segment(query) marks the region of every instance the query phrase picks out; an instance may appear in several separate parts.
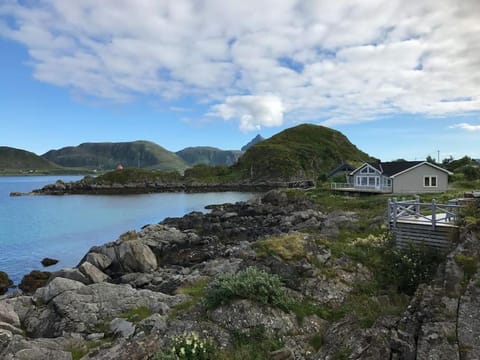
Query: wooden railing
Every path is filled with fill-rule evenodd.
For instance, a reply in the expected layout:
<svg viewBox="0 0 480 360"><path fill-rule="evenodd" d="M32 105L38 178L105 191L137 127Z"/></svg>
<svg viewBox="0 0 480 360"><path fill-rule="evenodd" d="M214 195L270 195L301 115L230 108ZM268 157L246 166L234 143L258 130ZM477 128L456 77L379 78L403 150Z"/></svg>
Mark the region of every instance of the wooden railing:
<svg viewBox="0 0 480 360"><path fill-rule="evenodd" d="M331 189L348 189L369 190L375 190L388 192L392 190L391 186L384 185L379 187L374 185L356 185L349 183L340 183L332 182L331 185Z"/></svg>
<svg viewBox="0 0 480 360"><path fill-rule="evenodd" d="M434 198L431 203L422 203L417 195L414 200L405 200L399 201L395 198L388 200L387 213L388 225L389 229L396 227L397 220L411 220L430 223L433 229L439 224L447 224L454 225L458 217L459 210L464 206L458 204L457 200L452 200L445 204L438 204Z"/></svg>

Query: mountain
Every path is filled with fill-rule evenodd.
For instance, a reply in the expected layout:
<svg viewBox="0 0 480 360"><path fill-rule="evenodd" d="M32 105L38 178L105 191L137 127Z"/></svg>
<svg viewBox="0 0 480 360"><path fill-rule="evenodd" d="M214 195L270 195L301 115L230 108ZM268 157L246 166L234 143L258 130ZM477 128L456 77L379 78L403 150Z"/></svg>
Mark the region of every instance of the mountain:
<svg viewBox="0 0 480 360"><path fill-rule="evenodd" d="M367 154L361 151L349 141L347 137L339 132L326 127L308 124L303 124L283 131L250 147L240 159L235 168L241 171L243 176L258 180L272 180L291 181L309 179L314 180L327 174L338 165L344 162L348 162L352 164L358 164L362 162L372 160Z"/></svg>
<svg viewBox="0 0 480 360"><path fill-rule="evenodd" d="M256 144L264 140L264 138L259 134L248 143L241 148L241 151L246 151L251 147Z"/></svg>
<svg viewBox="0 0 480 360"><path fill-rule="evenodd" d="M218 165L230 166L237 162L238 158L242 155L242 152L237 150L223 150L213 147L188 147L175 153L181 158L188 164L193 166L194 165L202 164L215 166Z"/></svg>
<svg viewBox="0 0 480 360"><path fill-rule="evenodd" d="M0 172L19 171L28 171L33 170L33 171L56 170L60 169L60 167L45 159L31 152L19 149L4 146L0 146Z"/></svg>
<svg viewBox="0 0 480 360"><path fill-rule="evenodd" d="M114 169L120 163L125 167L137 167L164 170L174 170L182 172L189 166L179 157L175 154L152 142L146 141L135 141L132 142L92 143L84 143L74 147L67 147L57 150L51 150L43 155L44 158L62 166L69 167L81 167L93 169Z"/></svg>

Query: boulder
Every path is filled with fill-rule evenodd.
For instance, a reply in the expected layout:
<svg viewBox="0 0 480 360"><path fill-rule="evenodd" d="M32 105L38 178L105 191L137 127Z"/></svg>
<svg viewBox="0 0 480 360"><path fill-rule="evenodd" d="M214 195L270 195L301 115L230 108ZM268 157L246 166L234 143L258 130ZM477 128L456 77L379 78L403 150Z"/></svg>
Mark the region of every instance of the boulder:
<svg viewBox="0 0 480 360"><path fill-rule="evenodd" d="M12 325L18 327L20 327L20 320L18 315L15 311L14 306L4 301L0 301L0 322L4 322Z"/></svg>
<svg viewBox="0 0 480 360"><path fill-rule="evenodd" d="M118 260L125 272L149 272L155 270L158 266L157 259L151 249L140 240L133 240L121 242L118 248Z"/></svg>
<svg viewBox="0 0 480 360"><path fill-rule="evenodd" d="M90 279L85 276L79 269L75 268L65 268L51 273L49 280L49 282L58 277L64 278L77 281L82 283L86 285L91 283Z"/></svg>
<svg viewBox="0 0 480 360"><path fill-rule="evenodd" d="M46 304L54 298L64 292L69 291L81 289L81 288L87 286L82 283L74 280L72 280L58 277L54 279L44 287L37 289L33 297L34 301L38 303L41 302Z"/></svg>
<svg viewBox="0 0 480 360"><path fill-rule="evenodd" d="M46 272L34 270L23 277L19 287L24 293L29 294L33 294L37 289L46 285L51 274L50 272Z"/></svg>
<svg viewBox="0 0 480 360"><path fill-rule="evenodd" d="M132 336L135 332L136 328L132 323L124 319L120 318L114 318L110 323L109 327L112 334L117 337L128 338Z"/></svg>
<svg viewBox="0 0 480 360"><path fill-rule="evenodd" d="M41 264L45 267L51 266L56 264L60 261L55 259L50 258L46 257L48 258L44 258L41 260Z"/></svg>
<svg viewBox="0 0 480 360"><path fill-rule="evenodd" d="M96 267L100 270L103 271L109 267L111 265L112 261L109 257L103 254L93 252L89 252L86 257L85 260L87 261Z"/></svg>
<svg viewBox="0 0 480 360"><path fill-rule="evenodd" d="M109 278L110 277L101 271L95 266L90 263L90 262L86 261L80 265L79 270L86 276L94 283L100 283L105 281L109 279Z"/></svg>
<svg viewBox="0 0 480 360"><path fill-rule="evenodd" d="M9 288L13 285L13 281L9 279L8 274L2 271L0 271L0 295L2 295L6 293L8 289Z"/></svg>
<svg viewBox="0 0 480 360"><path fill-rule="evenodd" d="M55 281L62 281L66 286L60 289L64 291L55 291L55 289L41 289L35 294L35 298L42 298L46 304L38 306L25 315L23 321L26 332L32 336L39 337L52 337L61 336L62 332L87 333L98 332L97 325L128 311L143 306L147 307L152 313L166 314L172 306L184 301L185 295L170 296L148 290L136 290L128 285L118 285L105 282L93 284L87 286L71 280L55 278L49 286Z"/></svg>

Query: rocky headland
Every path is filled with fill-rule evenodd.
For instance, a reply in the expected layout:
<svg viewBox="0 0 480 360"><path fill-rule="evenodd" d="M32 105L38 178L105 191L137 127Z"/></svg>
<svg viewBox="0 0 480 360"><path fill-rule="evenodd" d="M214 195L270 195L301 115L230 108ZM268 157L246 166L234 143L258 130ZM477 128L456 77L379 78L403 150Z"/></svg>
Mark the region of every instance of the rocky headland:
<svg viewBox="0 0 480 360"><path fill-rule="evenodd" d="M254 359L286 359L480 359L480 274L477 270L480 248L476 232L464 230L460 241L439 265L431 281L421 285L411 295L380 290L368 290L378 274L368 261L363 261L361 250L373 258L375 247L358 238L352 247L339 248L344 232L354 232L365 226L356 211L322 212L315 203L294 193L275 190L248 202L211 206L211 212L206 214L194 212L179 218L172 218L121 235L116 241L91 248L76 267L52 272L41 287L28 289L29 293L0 296L0 359L167 359L172 347L186 334L193 333L211 346L211 359ZM368 230L381 232L382 216L368 219ZM386 311L396 304L394 311Z"/></svg>
<svg viewBox="0 0 480 360"><path fill-rule="evenodd" d="M91 177L87 177L81 180L70 182L64 182L60 180L52 184L45 185L43 188L34 190L28 193L16 192L11 192L9 196L39 195L62 195L71 194L104 195L142 194L170 192L185 192L189 193L210 192L236 191L245 192L264 192L272 189L287 188L310 188L314 186L314 181L305 180L288 182L272 181L260 181L252 182L248 181L236 182L173 182L151 181L131 181L123 183L98 183L93 181Z"/></svg>

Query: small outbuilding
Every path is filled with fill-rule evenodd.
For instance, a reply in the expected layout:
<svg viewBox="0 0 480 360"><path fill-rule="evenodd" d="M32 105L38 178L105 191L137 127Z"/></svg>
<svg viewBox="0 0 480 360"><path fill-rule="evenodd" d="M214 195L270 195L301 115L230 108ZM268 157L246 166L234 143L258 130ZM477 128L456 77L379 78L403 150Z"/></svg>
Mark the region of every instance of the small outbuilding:
<svg viewBox="0 0 480 360"><path fill-rule="evenodd" d="M124 167L123 166L121 163L118 163L116 167L117 170L123 170Z"/></svg>

